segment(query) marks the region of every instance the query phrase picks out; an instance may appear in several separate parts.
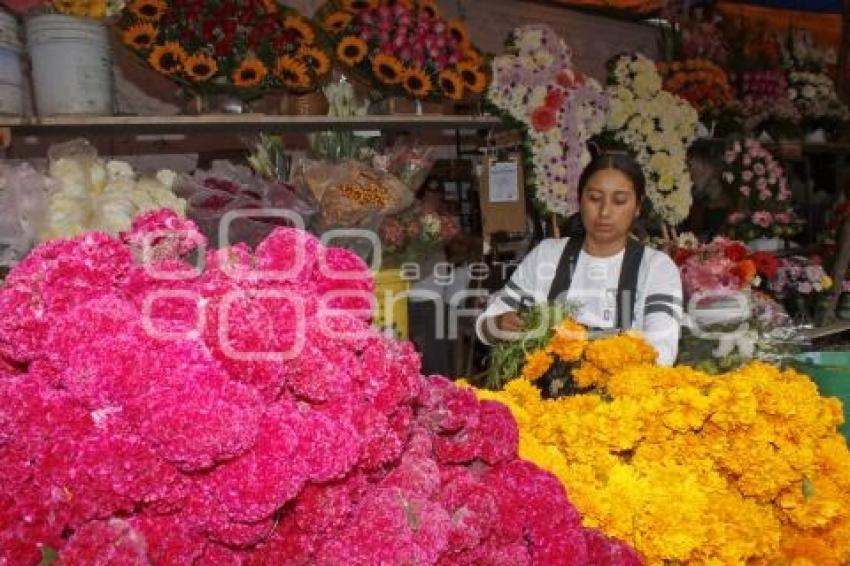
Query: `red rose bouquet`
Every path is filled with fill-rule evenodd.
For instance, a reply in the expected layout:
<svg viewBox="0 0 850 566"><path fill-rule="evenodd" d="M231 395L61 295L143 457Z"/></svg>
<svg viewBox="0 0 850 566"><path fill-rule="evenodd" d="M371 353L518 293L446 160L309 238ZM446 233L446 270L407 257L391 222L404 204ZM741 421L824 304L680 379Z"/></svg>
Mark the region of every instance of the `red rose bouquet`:
<svg viewBox="0 0 850 566"><path fill-rule="evenodd" d="M417 98L461 100L467 97L476 97L485 92L489 83L488 67L480 51L472 45L466 27L458 20L447 21L440 16L435 0L334 0L321 8L317 16L335 40L337 59L358 76L368 80L378 89Z"/></svg>
<svg viewBox="0 0 850 566"><path fill-rule="evenodd" d="M331 56L319 41L319 31L312 22L291 9L278 4L275 0L249 0L236 4L211 0L130 0L118 24L121 39L133 52L158 72L180 84L192 93L231 92L247 98L259 95L264 89L279 88L295 92L306 92L314 89L331 71Z"/></svg>

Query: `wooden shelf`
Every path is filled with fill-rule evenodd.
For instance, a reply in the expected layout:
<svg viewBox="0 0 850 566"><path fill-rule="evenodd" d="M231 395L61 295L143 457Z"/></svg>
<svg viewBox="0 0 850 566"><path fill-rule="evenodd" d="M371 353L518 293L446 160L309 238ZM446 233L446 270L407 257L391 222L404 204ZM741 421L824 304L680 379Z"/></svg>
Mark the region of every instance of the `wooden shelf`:
<svg viewBox="0 0 850 566"><path fill-rule="evenodd" d="M64 117L0 118L0 128L9 128L14 136L120 134L181 134L204 133L264 132L302 132L332 130L387 131L432 129L472 130L495 129L503 124L499 118L490 116L434 115L402 115L368 116L349 118L335 118L324 116L282 116L258 114L214 114L194 116L179 115L173 116L144 116Z"/></svg>
<svg viewBox="0 0 850 566"><path fill-rule="evenodd" d="M850 154L850 143L824 142L826 143L808 143L802 142L802 150L804 154L822 154L845 155ZM694 141L694 145L711 146L725 146L729 141L722 138L700 138ZM772 151L778 149L778 144L774 142L762 144Z"/></svg>

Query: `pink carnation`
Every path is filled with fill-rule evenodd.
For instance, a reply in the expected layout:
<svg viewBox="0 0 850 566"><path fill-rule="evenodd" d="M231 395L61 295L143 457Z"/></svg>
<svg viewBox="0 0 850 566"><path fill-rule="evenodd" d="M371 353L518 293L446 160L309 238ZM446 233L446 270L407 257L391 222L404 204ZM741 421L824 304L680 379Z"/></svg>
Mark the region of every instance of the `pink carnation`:
<svg viewBox="0 0 850 566"><path fill-rule="evenodd" d="M190 220L186 220L177 215L174 211L165 209L143 213L134 219L130 232L121 234L121 239L130 246L134 253L135 257L149 261L158 259L179 258L199 248L207 248L207 239L199 230L196 224Z"/></svg>
<svg viewBox="0 0 850 566"><path fill-rule="evenodd" d="M771 212L767 211L758 211L752 214L752 222L756 225L764 228L768 228L773 222L773 216Z"/></svg>
<svg viewBox="0 0 850 566"><path fill-rule="evenodd" d="M0 294L0 359L0 563L36 563L43 544L57 549L62 563L205 563L264 564L281 562L458 564L485 561L550 562L557 556L580 557L586 552L573 510L554 478L516 459L517 427L506 408L494 402L479 403L473 393L439 377L422 378L419 357L410 344L390 341L371 328L358 299L343 299L321 309L321 298L334 291L372 291L372 282L363 262L345 250L327 250L313 237L289 228L276 230L252 252L245 245L207 253L207 266L198 273L180 258L182 239L153 264L133 265L129 248L150 229L188 227L171 214L145 216L123 242L98 234L42 245L15 269ZM294 356L265 356L296 345ZM322 261L336 272L322 271Z"/></svg>

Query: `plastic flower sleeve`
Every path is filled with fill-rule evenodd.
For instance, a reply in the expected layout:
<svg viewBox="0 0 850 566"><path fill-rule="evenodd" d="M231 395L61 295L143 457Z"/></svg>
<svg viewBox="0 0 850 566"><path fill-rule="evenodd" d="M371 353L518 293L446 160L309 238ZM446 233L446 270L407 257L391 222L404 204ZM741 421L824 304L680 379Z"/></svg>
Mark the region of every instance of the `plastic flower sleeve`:
<svg viewBox="0 0 850 566"><path fill-rule="evenodd" d="M0 267L13 265L28 252L37 239L37 235L47 207L47 194L51 183L50 179L34 170L28 163L13 166L0 165Z"/></svg>

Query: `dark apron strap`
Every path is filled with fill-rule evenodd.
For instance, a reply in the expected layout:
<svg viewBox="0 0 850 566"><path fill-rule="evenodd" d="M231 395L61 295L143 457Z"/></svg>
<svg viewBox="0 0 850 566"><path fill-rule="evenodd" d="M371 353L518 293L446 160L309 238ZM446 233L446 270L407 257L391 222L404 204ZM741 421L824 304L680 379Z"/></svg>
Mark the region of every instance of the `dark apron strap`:
<svg viewBox="0 0 850 566"><path fill-rule="evenodd" d="M634 318L639 271L645 249L643 245L632 239L628 239L626 246L618 284L615 320L615 328L627 330L631 328ZM558 296L569 291L572 281L572 276L584 243L584 238L579 236L569 238L561 257L549 292L548 300L553 303Z"/></svg>
<svg viewBox="0 0 850 566"><path fill-rule="evenodd" d="M574 271L585 240L583 236L574 236L569 238L565 247L554 275L548 298L549 302L554 302L561 293L566 293L570 288L572 280L572 275Z"/></svg>
<svg viewBox="0 0 850 566"><path fill-rule="evenodd" d="M645 250L644 246L631 238L627 240L618 286L615 325L618 328L627 330L631 329L634 318L639 270Z"/></svg>

